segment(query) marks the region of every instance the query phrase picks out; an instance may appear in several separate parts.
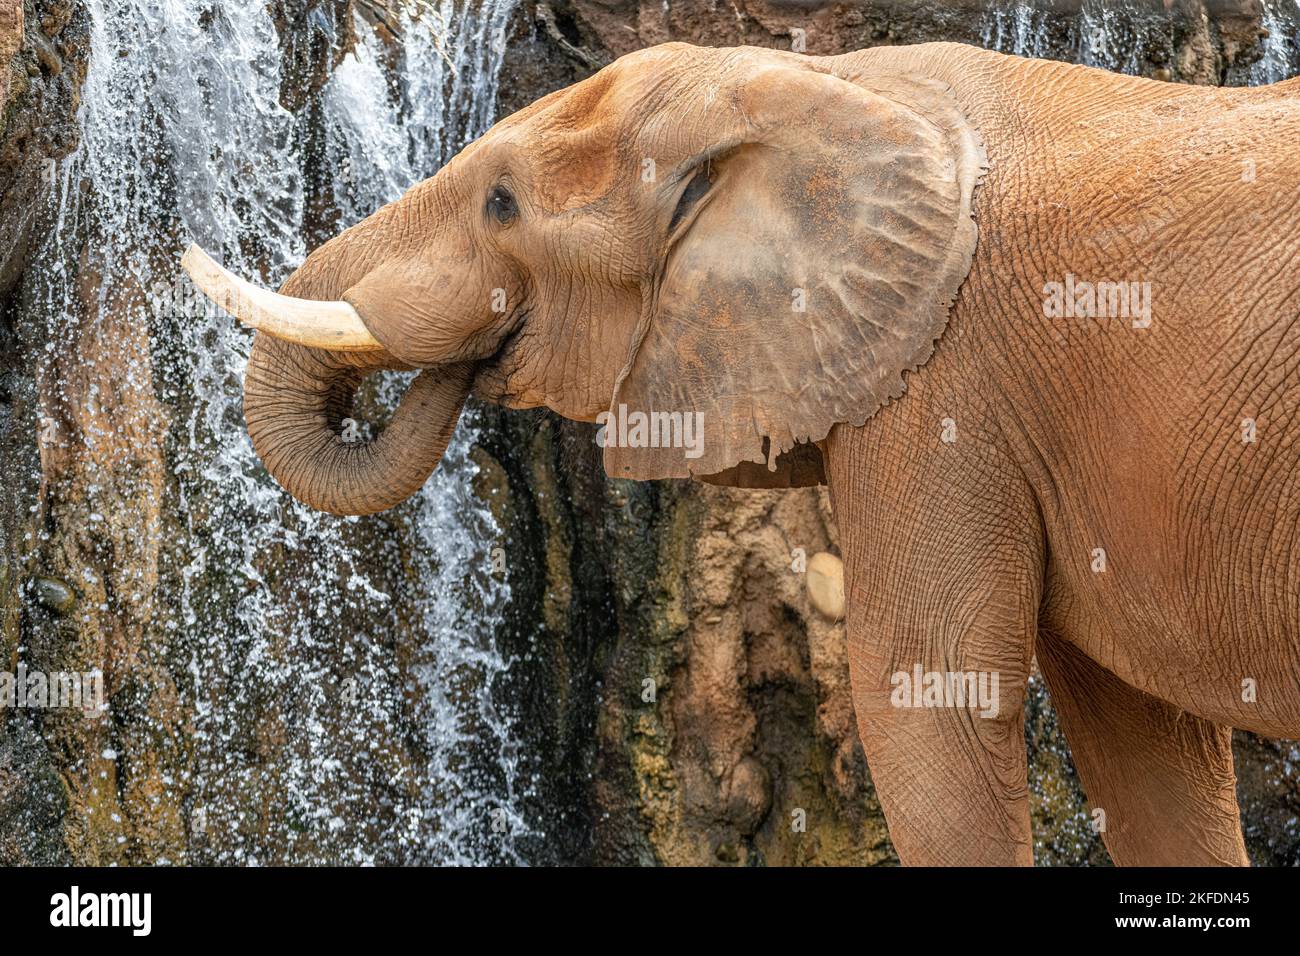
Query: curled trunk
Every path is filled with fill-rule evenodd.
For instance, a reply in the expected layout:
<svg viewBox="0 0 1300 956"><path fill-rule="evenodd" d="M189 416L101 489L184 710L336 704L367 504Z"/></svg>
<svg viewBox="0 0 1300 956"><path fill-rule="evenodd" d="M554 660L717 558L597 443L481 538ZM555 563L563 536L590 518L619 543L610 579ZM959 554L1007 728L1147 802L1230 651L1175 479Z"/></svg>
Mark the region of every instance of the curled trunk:
<svg viewBox="0 0 1300 956"><path fill-rule="evenodd" d="M365 376L379 370L405 368L386 353L352 353L321 350L279 340L260 332L255 337L244 385L244 413L252 443L271 475L295 497L313 507L336 514L368 514L391 508L418 490L437 465L450 440L473 377L469 364L454 364L421 371L408 388L387 427L373 440L348 442L341 436L342 422L350 413L354 394Z"/></svg>

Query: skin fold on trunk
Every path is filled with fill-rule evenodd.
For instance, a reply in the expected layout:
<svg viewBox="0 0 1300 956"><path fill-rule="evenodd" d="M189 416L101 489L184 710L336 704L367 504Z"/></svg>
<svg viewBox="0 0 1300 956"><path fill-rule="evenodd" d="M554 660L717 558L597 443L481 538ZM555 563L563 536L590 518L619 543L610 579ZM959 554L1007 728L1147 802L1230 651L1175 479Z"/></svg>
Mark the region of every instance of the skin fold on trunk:
<svg viewBox="0 0 1300 956"><path fill-rule="evenodd" d="M408 388L387 427L374 440L348 442L340 435L341 423L350 413L354 394L366 375L382 369L400 370L408 368L386 353L352 353L321 350L279 340L258 332L247 368L244 391L244 412L250 438L265 467L288 492L314 508L341 515L371 514L395 506L418 490L436 467L453 433L473 377L470 363L451 364L421 371Z"/></svg>

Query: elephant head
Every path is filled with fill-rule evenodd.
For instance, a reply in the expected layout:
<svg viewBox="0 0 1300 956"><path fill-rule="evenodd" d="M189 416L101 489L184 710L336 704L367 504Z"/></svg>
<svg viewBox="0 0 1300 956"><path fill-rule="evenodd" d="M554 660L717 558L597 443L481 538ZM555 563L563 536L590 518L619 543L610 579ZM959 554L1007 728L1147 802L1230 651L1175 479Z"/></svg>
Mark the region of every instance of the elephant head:
<svg viewBox="0 0 1300 956"><path fill-rule="evenodd" d="M842 61L753 49L715 50L670 44L626 56L592 77L504 119L431 178L317 249L277 294L252 288L191 249L186 264L202 289L257 331L245 384L245 415L253 442L271 473L296 497L332 513L367 513L390 507L415 491L438 463L468 392L515 407L546 406L574 420L595 421L611 411L623 425L638 412L688 416L702 427L702 440L682 448L654 425L630 442L620 430L605 440L605 469L618 478L698 477L752 487L822 481L817 444L837 422L859 425L903 389L902 374L927 361L972 258L976 237L970 202L986 163L980 140L942 84L918 76L858 76ZM378 369L420 369L389 426L371 443L344 443L338 432L360 379Z"/></svg>

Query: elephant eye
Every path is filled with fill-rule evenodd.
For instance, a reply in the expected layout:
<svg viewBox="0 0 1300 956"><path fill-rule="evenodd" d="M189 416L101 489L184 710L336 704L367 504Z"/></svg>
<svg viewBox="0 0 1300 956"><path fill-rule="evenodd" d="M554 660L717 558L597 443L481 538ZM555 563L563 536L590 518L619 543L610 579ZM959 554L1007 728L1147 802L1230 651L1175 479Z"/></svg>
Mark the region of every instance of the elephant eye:
<svg viewBox="0 0 1300 956"><path fill-rule="evenodd" d="M488 198L487 208L488 212L498 223L505 224L514 219L518 214L518 207L512 194L504 186L496 186Z"/></svg>
<svg viewBox="0 0 1300 956"><path fill-rule="evenodd" d="M681 195L669 225L669 232L672 232L693 206L709 189L711 185L708 167L698 170Z"/></svg>

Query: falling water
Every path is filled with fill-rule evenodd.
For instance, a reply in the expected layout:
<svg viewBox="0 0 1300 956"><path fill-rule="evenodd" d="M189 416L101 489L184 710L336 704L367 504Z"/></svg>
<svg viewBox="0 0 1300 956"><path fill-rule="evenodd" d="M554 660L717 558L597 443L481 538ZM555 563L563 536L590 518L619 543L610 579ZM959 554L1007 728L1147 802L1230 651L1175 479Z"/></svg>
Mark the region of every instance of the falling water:
<svg viewBox="0 0 1300 956"><path fill-rule="evenodd" d="M158 394L166 417L168 484L162 566L149 632L165 652L189 726L180 745L194 752L182 777L167 782L185 794L191 862L518 862L520 780L499 685L510 665L492 639L508 590L488 573L495 522L473 490L473 414L467 414L438 472L414 499L382 517L346 520L316 513L289 498L262 470L242 425L240 385L252 338L177 278L178 256L191 238L239 271L275 288L305 257L308 236L354 222L426 177L490 123L505 34L516 0L414 2L379 26L375 14L336 24L314 11L300 28L338 45L351 27L358 38L312 102L292 111L281 102L287 59L265 0L89 0L93 51L82 97L80 148L63 166L56 226L45 251L44 299L67 339L109 308L129 308L151 339L127 371L137 388ZM92 268L102 277L97 309L78 301L77 272ZM389 407L400 382L388 378L368 398L372 407ZM116 288L144 291L116 302Z"/></svg>
<svg viewBox="0 0 1300 956"><path fill-rule="evenodd" d="M1259 61L1252 65L1248 79L1249 85L1271 84L1296 75L1300 70L1300 0L1263 0L1264 13L1262 20L1263 27L1268 30L1268 35L1263 41L1263 53Z"/></svg>
<svg viewBox="0 0 1300 956"><path fill-rule="evenodd" d="M1046 57L1048 53L1047 17L1029 2L993 3L986 12L981 39L984 48L1027 57Z"/></svg>
<svg viewBox="0 0 1300 956"><path fill-rule="evenodd" d="M1075 62L1133 75L1139 71L1144 52L1159 41L1154 32L1167 29L1160 18L1133 5L1115 0L1084 0L1074 15L1066 20L1052 5L1041 5L1028 0L992 3L985 16L981 39L986 48L1021 56L1041 58L1068 58Z"/></svg>
<svg viewBox="0 0 1300 956"><path fill-rule="evenodd" d="M1149 27L1145 19L1135 15L1125 4L1098 0L1086 0L1081 5L1075 24L1077 63L1128 74L1136 74L1140 70L1142 53L1146 49L1149 36Z"/></svg>
<svg viewBox="0 0 1300 956"><path fill-rule="evenodd" d="M1082 0L1074 14L1065 14L1053 5L1031 0L995 0L989 5L982 23L981 40L983 47L1005 53L1038 58L1057 58L1131 75L1142 72L1145 61L1156 51L1169 47L1174 37L1170 13L1152 4L1127 0ZM1279 81L1300 73L1300 0L1264 0L1262 24L1268 31L1261 58L1240 77L1233 73L1233 81L1257 85Z"/></svg>

